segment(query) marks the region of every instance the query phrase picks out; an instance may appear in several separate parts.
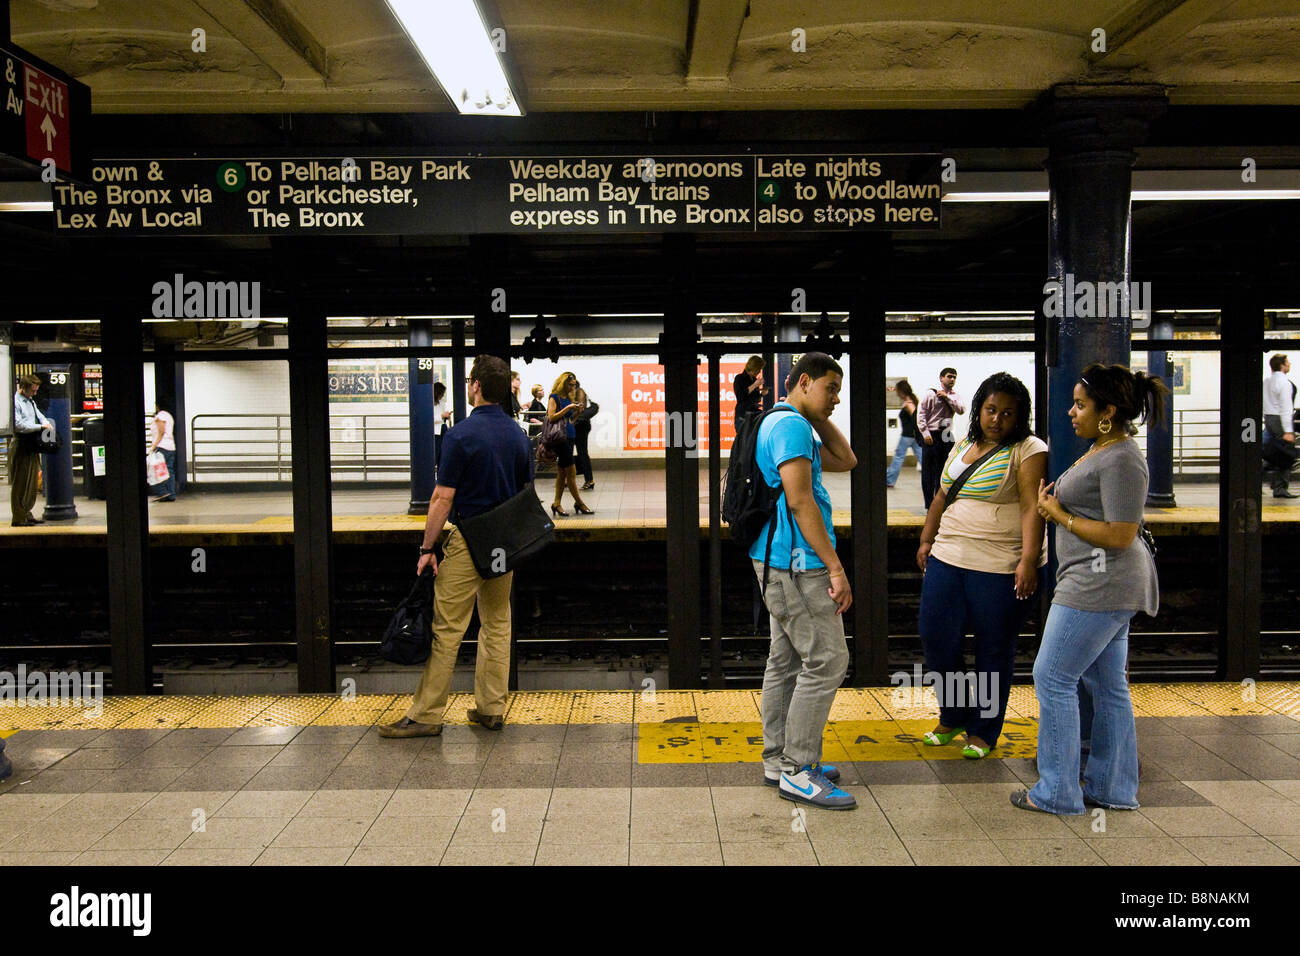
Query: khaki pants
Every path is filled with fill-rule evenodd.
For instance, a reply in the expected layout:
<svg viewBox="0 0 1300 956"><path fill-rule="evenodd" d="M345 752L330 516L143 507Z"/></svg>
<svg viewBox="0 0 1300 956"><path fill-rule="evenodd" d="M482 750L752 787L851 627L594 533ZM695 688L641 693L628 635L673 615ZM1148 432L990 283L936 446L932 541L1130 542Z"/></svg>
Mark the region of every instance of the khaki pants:
<svg viewBox="0 0 1300 956"><path fill-rule="evenodd" d="M513 572L485 581L476 571L465 543L458 530L453 528L446 541L443 560L438 569L435 591L433 646L411 706L406 715L411 720L425 724L441 724L449 693L449 688L460 645L477 601L480 624L475 674L476 709L482 715L499 716L504 714L507 699L510 655L511 617L510 595Z"/></svg>
<svg viewBox="0 0 1300 956"><path fill-rule="evenodd" d="M36 500L40 461L39 453L21 451L18 447L18 435L11 435L8 441L8 474L11 487L11 523L15 526L24 525L32 516L31 512Z"/></svg>

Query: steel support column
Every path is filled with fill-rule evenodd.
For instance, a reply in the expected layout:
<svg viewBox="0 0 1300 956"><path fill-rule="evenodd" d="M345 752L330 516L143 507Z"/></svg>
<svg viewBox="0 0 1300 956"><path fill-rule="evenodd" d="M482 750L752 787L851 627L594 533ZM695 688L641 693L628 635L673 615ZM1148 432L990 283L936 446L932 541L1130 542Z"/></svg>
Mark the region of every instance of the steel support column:
<svg viewBox="0 0 1300 956"><path fill-rule="evenodd" d="M860 276L850 304L849 333L850 384L847 405L851 408L850 443L860 462L851 474L851 495L853 574L853 686L887 684L889 667L888 592L888 511L885 475L880 466L880 452L887 444L885 304L883 284L889 273L890 242L887 236L871 242L863 242L856 252L857 261L871 264L872 275Z"/></svg>
<svg viewBox="0 0 1300 956"><path fill-rule="evenodd" d="M670 685L676 689L698 686L701 666L699 488L697 425L698 324L692 295L694 244L693 236L672 234L664 238L666 300L661 360L665 379L665 421L667 612Z"/></svg>
<svg viewBox="0 0 1300 956"><path fill-rule="evenodd" d="M1265 349L1263 305L1255 289L1239 286L1221 309L1220 394L1221 398L1220 531L1219 583L1222 610L1219 646L1219 677L1229 681L1259 677L1260 655L1262 549L1261 536L1261 496L1262 466L1260 447L1263 432L1261 357Z"/></svg>
<svg viewBox="0 0 1300 956"><path fill-rule="evenodd" d="M1172 392L1172 364L1169 360L1169 353L1163 350L1149 352L1147 362L1149 373L1159 376L1171 385L1162 423L1148 423L1146 434L1149 487L1146 505L1150 507L1172 508L1176 506L1173 484L1173 429L1175 397ZM1173 320L1165 316L1153 317L1150 333L1152 338L1173 340L1174 335Z"/></svg>
<svg viewBox="0 0 1300 956"><path fill-rule="evenodd" d="M1049 478L1055 478L1086 450L1086 442L1074 435L1068 415L1073 391L1082 369L1093 362L1129 364L1131 324L1125 292L1123 314L1097 315L1098 310L1076 302L1073 292L1088 288L1080 283L1120 283L1126 291L1130 280L1130 224L1131 167L1137 158L1133 148L1145 139L1150 123L1164 112L1164 97L1150 94L1098 97L1081 88L1056 88L1048 94L1042 106L1042 122L1049 144L1048 276L1063 286L1058 306L1048 315L1054 334L1048 394Z"/></svg>
<svg viewBox="0 0 1300 956"><path fill-rule="evenodd" d="M151 616L148 595L149 567L147 487L143 458L142 416L144 411L143 334L139 315L119 310L106 316L101 326L105 440L105 470L112 689L115 694L143 695L151 692Z"/></svg>
<svg viewBox="0 0 1300 956"><path fill-rule="evenodd" d="M411 357L408 362L410 484L411 488L407 514L418 515L427 513L435 484L436 461L435 448L435 432L438 425L434 420L434 412L432 359ZM413 347L432 346L432 321L412 319L408 324L408 344ZM428 368L420 369L420 361L428 362Z"/></svg>
<svg viewBox="0 0 1300 956"><path fill-rule="evenodd" d="M299 691L306 693L334 693L336 686L332 623L332 513L325 313L295 308L290 311L288 327L290 355L289 364L293 486L295 593Z"/></svg>
<svg viewBox="0 0 1300 956"><path fill-rule="evenodd" d="M720 456L722 440L720 420L720 358L718 352L711 352L708 357L709 405L707 434L709 442L709 614L710 656L709 687L720 690L725 684L722 662L722 551L720 506L721 479Z"/></svg>

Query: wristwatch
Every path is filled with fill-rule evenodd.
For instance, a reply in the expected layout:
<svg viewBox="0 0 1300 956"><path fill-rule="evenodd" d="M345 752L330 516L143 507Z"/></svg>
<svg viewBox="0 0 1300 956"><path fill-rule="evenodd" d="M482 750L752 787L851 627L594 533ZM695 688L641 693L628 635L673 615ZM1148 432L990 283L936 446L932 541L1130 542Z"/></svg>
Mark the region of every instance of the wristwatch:
<svg viewBox="0 0 1300 956"><path fill-rule="evenodd" d="M422 555L430 555L434 554L435 548L425 548L421 547L418 552Z"/></svg>

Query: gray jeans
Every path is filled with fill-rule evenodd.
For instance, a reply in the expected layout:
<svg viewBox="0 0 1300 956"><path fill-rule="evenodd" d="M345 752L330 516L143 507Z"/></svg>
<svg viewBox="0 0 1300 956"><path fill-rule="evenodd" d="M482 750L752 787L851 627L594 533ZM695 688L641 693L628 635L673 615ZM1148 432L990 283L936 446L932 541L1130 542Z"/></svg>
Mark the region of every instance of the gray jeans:
<svg viewBox="0 0 1300 956"><path fill-rule="evenodd" d="M766 771L794 771L821 761L823 735L834 697L847 672L848 654L842 618L829 595L829 572L823 568L791 574L786 570L771 568L764 600L771 618L771 644L763 683L762 714L764 743L763 760ZM761 584L764 567L762 561L752 561Z"/></svg>

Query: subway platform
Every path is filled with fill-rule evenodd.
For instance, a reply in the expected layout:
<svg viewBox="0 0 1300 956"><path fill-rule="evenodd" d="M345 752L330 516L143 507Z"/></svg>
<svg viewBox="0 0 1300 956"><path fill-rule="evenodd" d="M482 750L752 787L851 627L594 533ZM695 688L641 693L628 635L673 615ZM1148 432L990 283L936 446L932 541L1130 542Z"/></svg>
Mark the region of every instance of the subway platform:
<svg viewBox="0 0 1300 956"><path fill-rule="evenodd" d="M1004 742L984 761L961 760L958 747L924 748L917 737L935 721L933 702L896 687L841 689L826 732L824 760L837 764L859 808L839 813L795 806L761 784L759 691L557 692L514 694L501 732L467 724L470 695L453 695L440 738L383 740L375 728L403 715L409 696L109 697L97 716L82 707L0 705L0 728L16 771L0 788L0 864L138 866L171 865L898 865L1300 865L1300 683L1134 685L1132 691L1142 764L1141 809L1059 817L1015 810L1007 796L1034 782L1037 709L1031 686L1013 687Z"/></svg>
<svg viewBox="0 0 1300 956"><path fill-rule="evenodd" d="M227 486L215 490L196 483L174 501L149 505L150 532L161 541L187 542L199 536L226 535L238 540L276 541L293 532L292 490L241 490ZM563 506L570 516L556 519L559 534L584 533L607 539L664 537L667 511L664 471L597 463L596 488L582 493L585 502L597 512L592 516L574 515L571 495L565 491ZM406 515L410 491L402 486L339 482L333 486L332 503L335 534L351 541L391 538L395 532L419 535L425 515ZM0 497L0 545L26 543L44 547L55 543L90 544L103 538L107 526L104 500L76 497L78 518L22 528L10 528L8 495ZM1147 508L1146 521L1159 534L1213 535L1218 532L1219 486L1214 482L1175 482L1176 508ZM918 469L908 464L894 489L887 490L891 535L916 535L925 520ZM831 499L837 532L852 533L849 474L828 472L823 478ZM1273 499L1266 487L1262 492L1262 518L1266 531L1287 528L1300 519L1300 499ZM534 484L544 505L554 500L554 472L538 474ZM700 527L708 531L708 484L707 464L702 461Z"/></svg>

